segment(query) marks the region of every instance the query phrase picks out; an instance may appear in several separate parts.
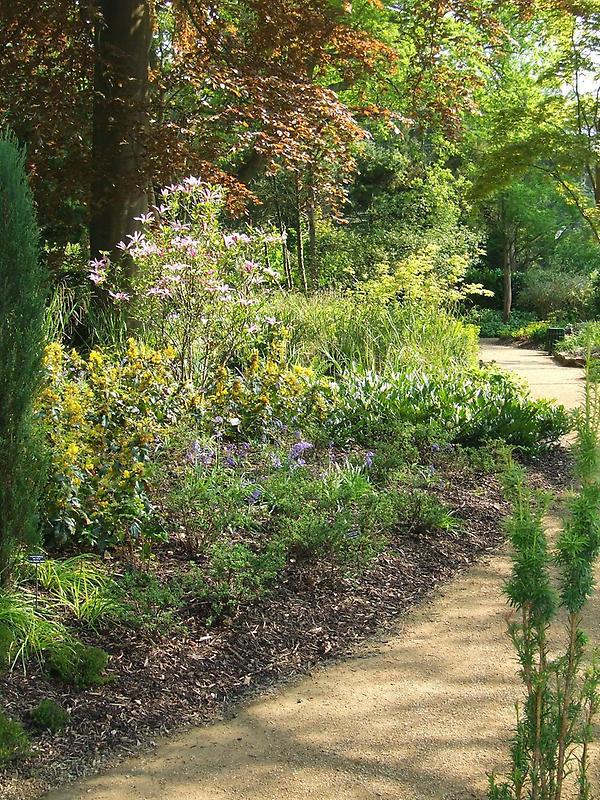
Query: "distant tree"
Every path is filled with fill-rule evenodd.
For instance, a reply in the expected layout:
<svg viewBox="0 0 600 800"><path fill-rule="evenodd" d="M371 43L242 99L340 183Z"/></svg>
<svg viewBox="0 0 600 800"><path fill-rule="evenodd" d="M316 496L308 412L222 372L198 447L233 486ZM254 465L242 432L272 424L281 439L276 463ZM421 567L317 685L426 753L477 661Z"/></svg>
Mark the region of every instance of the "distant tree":
<svg viewBox="0 0 600 800"><path fill-rule="evenodd" d="M561 3L550 4L528 27L521 26L517 32L519 44L499 60L498 68L486 83L484 91L488 96L483 121L475 126L489 143L484 166L478 178L479 189L492 193L502 190L533 168L553 181L558 191L587 224L596 241L600 243L600 36L600 6L596 0L590 0L581 4Z"/></svg>

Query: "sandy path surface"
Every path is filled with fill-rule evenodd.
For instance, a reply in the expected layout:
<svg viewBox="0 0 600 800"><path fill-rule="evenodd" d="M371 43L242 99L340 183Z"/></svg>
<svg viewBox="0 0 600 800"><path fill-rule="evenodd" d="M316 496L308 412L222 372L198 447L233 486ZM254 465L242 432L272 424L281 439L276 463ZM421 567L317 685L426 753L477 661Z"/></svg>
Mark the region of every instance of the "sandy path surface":
<svg viewBox="0 0 600 800"><path fill-rule="evenodd" d="M118 768L49 794L51 800L239 800L370 800L375 797L390 800L462 800L485 796L487 771L504 768L508 736L514 721L513 703L519 695L513 652L506 636L506 608L500 587L509 570L508 558L501 554L477 566L433 595L429 602L414 610L394 634L374 641L350 659L326 667L279 692L246 706L232 719L164 741L151 753L125 761ZM579 401L582 383L580 370L560 367L542 354L485 343L481 358L498 362L529 380L535 397L554 397L572 408ZM592 638L600 642L600 601L589 615L595 623Z"/></svg>

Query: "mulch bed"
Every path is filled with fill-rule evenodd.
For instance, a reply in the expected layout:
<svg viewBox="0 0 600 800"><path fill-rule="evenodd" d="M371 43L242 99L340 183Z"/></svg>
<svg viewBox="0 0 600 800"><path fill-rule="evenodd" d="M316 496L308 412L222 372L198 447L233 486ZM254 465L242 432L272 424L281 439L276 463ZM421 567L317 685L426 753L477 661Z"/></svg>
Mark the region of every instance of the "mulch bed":
<svg viewBox="0 0 600 800"><path fill-rule="evenodd" d="M560 366L584 368L586 364L586 358L572 355L556 352L552 354L554 359Z"/></svg>
<svg viewBox="0 0 600 800"><path fill-rule="evenodd" d="M352 578L333 578L331 570L322 565L291 566L274 593L259 604L242 609L238 616L213 630L191 618L177 640L168 635L150 640L138 631L115 629L85 639L106 649L112 656L109 669L110 683L100 688L84 691L63 687L49 681L40 670L33 668L25 676L17 671L0 681L0 692L7 714L26 720L29 712L44 698L55 698L71 711L70 726L58 734L35 736L32 757L19 765L19 772L0 776L0 797L6 800L37 797L50 787L98 769L110 761L152 745L154 738L188 724L202 724L227 715L235 704L267 688L307 672L320 663L352 654L358 643L376 631L392 627L402 615L441 583L446 582L501 543L501 521L508 510L497 481L487 476L484 481L450 473L435 491L464 523L460 533L409 533L400 529L388 548L363 575ZM560 488L560 476L567 473L567 456L560 451L530 466L536 486Z"/></svg>

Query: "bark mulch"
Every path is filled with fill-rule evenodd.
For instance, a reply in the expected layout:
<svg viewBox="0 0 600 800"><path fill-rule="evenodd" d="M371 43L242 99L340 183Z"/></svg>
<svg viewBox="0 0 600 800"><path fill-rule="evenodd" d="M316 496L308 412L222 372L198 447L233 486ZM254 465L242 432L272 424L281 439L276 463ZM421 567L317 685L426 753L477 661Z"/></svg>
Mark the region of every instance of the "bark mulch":
<svg viewBox="0 0 600 800"><path fill-rule="evenodd" d="M19 765L18 772L0 774L0 799L11 800L37 797L51 787L97 769L113 760L154 744L153 739L186 725L206 724L230 713L235 704L329 660L349 656L360 642L377 630L385 630L440 583L446 582L502 542L501 521L508 510L496 479L450 473L435 491L453 509L462 523L460 532L410 532L399 529L387 549L362 575L351 578L335 577L325 565L291 565L277 589L259 604L243 608L236 617L211 630L191 618L180 633L149 638L138 631L121 628L104 631L88 642L100 645L110 653L109 682L98 689L78 690L51 683L40 670L32 667L25 676L17 671L0 680L0 694L7 714L24 720L41 699L53 698L71 711L70 725L60 733L35 736L31 757ZM554 487L566 466L565 455L556 454L531 466L537 485Z"/></svg>

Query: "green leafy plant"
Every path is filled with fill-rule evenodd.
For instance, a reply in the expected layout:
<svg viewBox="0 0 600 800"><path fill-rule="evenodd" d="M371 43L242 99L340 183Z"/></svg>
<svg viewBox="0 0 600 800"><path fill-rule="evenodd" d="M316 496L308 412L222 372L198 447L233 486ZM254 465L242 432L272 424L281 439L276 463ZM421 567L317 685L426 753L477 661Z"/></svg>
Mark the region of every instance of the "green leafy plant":
<svg viewBox="0 0 600 800"><path fill-rule="evenodd" d="M402 370L426 369L430 372L443 374L474 367L477 363L478 347L476 327L458 320L448 309L422 304L382 300L358 292L351 295L340 295L330 291L308 296L296 294L277 295L273 302L273 311L286 327L289 334L289 359L303 365L312 365L316 371L334 376L342 376L349 370L371 370L385 375Z"/></svg>
<svg viewBox="0 0 600 800"><path fill-rule="evenodd" d="M58 616L55 608L36 602L34 591L21 587L17 590L0 592L0 628L4 645L3 654L3 661L11 666L20 661L25 666L27 660L32 657L41 660L45 651L61 643L68 647L69 636L66 628Z"/></svg>
<svg viewBox="0 0 600 800"><path fill-rule="evenodd" d="M114 620L132 628L137 628L151 633L156 632L164 633L182 624L177 613L186 605L186 590L184 586L185 580L183 576L177 574L166 580L161 580L151 573L139 570L131 570L119 578L112 586L113 598L113 606L111 615Z"/></svg>
<svg viewBox="0 0 600 800"><path fill-rule="evenodd" d="M21 723L11 719L4 713L0 711L0 768L4 768L14 761L27 756L29 752L29 741L26 733Z"/></svg>
<svg viewBox="0 0 600 800"><path fill-rule="evenodd" d="M31 712L31 721L36 727L42 730L48 730L55 733L62 729L68 724L70 717L69 712L56 702L50 699L44 699Z"/></svg>
<svg viewBox="0 0 600 800"><path fill-rule="evenodd" d="M530 342L541 346L545 343L551 323L544 321L535 321L514 329L511 334L511 338L523 342Z"/></svg>
<svg viewBox="0 0 600 800"><path fill-rule="evenodd" d="M233 471L218 463L208 465L199 463L187 467L175 480L175 484L163 502L163 511L168 514L169 518L178 522L183 541L188 555L195 556L204 552L215 541L221 539L227 531L239 528L251 528L253 524L252 508L247 502L249 489L241 477ZM217 449L204 448L195 440L190 451L193 458L194 446L198 458L212 459Z"/></svg>
<svg viewBox="0 0 600 800"><path fill-rule="evenodd" d="M0 674L11 666L11 655L14 649L15 641L15 632L4 622L0 624Z"/></svg>
<svg viewBox="0 0 600 800"><path fill-rule="evenodd" d="M585 360L588 356L596 361L600 356L600 322L590 321L578 327L574 333L566 336L564 340L560 341L556 344L556 351Z"/></svg>
<svg viewBox="0 0 600 800"><path fill-rule="evenodd" d="M550 554L543 518L548 506L548 497L527 487L522 469L512 464L507 471L506 484L514 509L507 528L514 549L512 573L505 592L516 614L509 630L520 664L520 673L525 689L525 700L519 712L511 749L512 768L507 779L500 781L494 776L490 777L489 800L560 800L575 791L578 800L589 800L591 793L589 774L589 746L594 732L593 723L600 706L600 662L595 658L585 667L587 638L581 626L581 612L593 590L593 567L600 551L600 449L599 445L600 401L597 388L587 377L585 407L578 420L577 469L578 489L570 501L566 520L557 540L555 555ZM560 610L566 615L566 641L559 655L553 658L549 634ZM551 571L553 562L558 570L558 587L554 587Z"/></svg>
<svg viewBox="0 0 600 800"><path fill-rule="evenodd" d="M542 318L560 317L572 320L589 318L592 311L593 295L594 288L589 273L584 272L580 273L557 270L549 270L544 264L544 268L534 269L525 273L524 287L519 299L520 304L525 308L531 309Z"/></svg>
<svg viewBox="0 0 600 800"><path fill-rule="evenodd" d="M423 372L395 373L386 378L372 372L350 374L341 382L337 404L324 424L335 440L342 442L353 441L368 444L391 437L408 423L421 426L433 423L431 437L435 441L442 430L443 440L476 447L488 441L501 439L530 453L556 442L570 427L569 418L564 409L547 401L533 401L510 376L491 369L479 369L441 378L431 376Z"/></svg>
<svg viewBox="0 0 600 800"><path fill-rule="evenodd" d="M44 517L46 538L58 544L72 543L100 549L117 546L125 547L131 555L146 543L162 537L147 490L150 455L154 445L167 435L174 417L180 409L179 388L172 369L173 351L157 351L130 339L125 350L117 354L93 349L86 359L56 343L47 346L44 360L46 382L38 400L38 409L44 422L51 455L50 471L45 489Z"/></svg>
<svg viewBox="0 0 600 800"><path fill-rule="evenodd" d="M93 626L104 618L109 617L113 609L110 590L111 581L98 559L90 554L83 554L62 560L49 558L41 564L33 566L27 562L20 563L19 570L24 580L32 587L35 583L50 596L51 602L60 604L76 618ZM47 603L47 597L42 601Z"/></svg>
<svg viewBox="0 0 600 800"><path fill-rule="evenodd" d="M107 681L104 672L108 663L108 654L99 647L88 646L76 641L72 641L50 647L46 654L44 663L47 671L67 684L80 688L85 688L101 685Z"/></svg>
<svg viewBox="0 0 600 800"><path fill-rule="evenodd" d="M474 307L465 312L465 319L470 323L479 327L479 335L484 338L504 338L509 339L514 337L516 332L528 325L536 322L535 315L529 312L513 311L509 322L504 322L502 311L491 308L480 308Z"/></svg>
<svg viewBox="0 0 600 800"><path fill-rule="evenodd" d="M224 612L231 613L241 605L264 596L272 586L278 574L285 567L285 553L277 542L270 542L262 552L255 552L243 543L230 544L223 542L214 544L211 549L209 564L201 582L196 584L197 595L201 599L210 603L211 611L209 621L222 616Z"/></svg>

